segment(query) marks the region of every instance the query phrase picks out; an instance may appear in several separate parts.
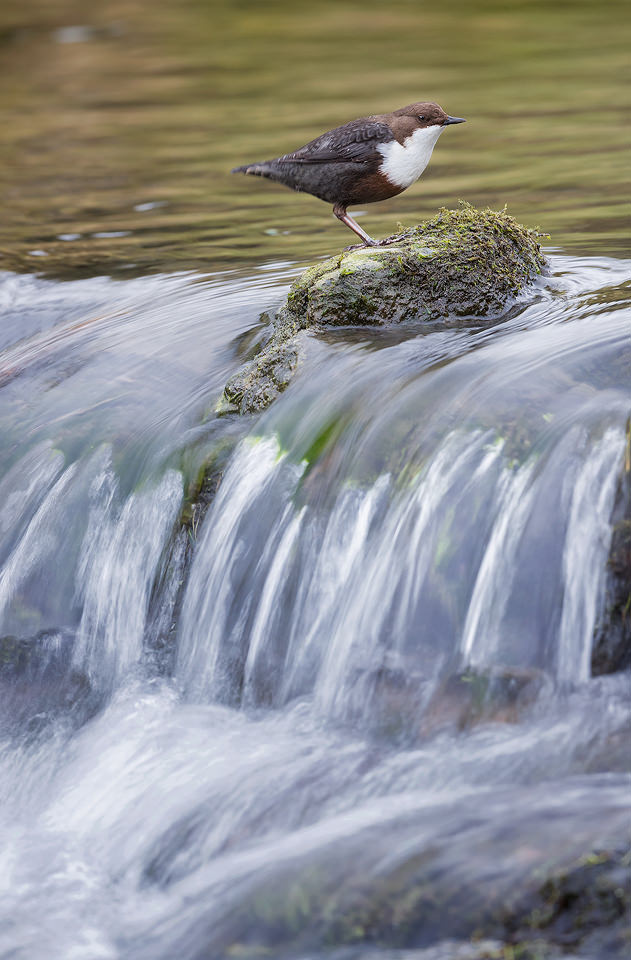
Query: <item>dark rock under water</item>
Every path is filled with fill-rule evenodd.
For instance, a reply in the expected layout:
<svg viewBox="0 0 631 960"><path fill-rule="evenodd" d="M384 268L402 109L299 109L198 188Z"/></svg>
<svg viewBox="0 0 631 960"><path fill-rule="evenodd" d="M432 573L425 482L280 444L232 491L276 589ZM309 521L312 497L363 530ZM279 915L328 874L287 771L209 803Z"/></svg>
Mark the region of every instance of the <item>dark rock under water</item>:
<svg viewBox="0 0 631 960"><path fill-rule="evenodd" d="M612 540L609 554L605 594L604 615L597 629L592 652L592 673L597 676L631 667L631 418L627 422L624 458L616 492L612 521Z"/></svg>
<svg viewBox="0 0 631 960"><path fill-rule="evenodd" d="M74 635L68 630L49 629L41 631L33 637L25 638L6 636L0 638L0 723L3 729L18 733L27 728L31 736L37 734L58 718L69 720L73 726L80 726L96 713L101 705L101 699L93 689L86 674L73 665Z"/></svg>

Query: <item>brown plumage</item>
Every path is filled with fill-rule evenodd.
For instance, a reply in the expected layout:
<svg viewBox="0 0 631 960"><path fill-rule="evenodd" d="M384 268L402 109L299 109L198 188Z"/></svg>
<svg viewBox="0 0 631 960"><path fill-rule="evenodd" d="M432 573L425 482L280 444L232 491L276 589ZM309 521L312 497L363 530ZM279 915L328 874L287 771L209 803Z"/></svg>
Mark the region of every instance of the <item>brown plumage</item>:
<svg viewBox="0 0 631 960"><path fill-rule="evenodd" d="M418 102L390 113L358 119L326 132L295 151L272 160L237 167L232 172L264 177L301 192L306 192L332 204L334 214L360 237L367 245L377 245L346 212L348 205L375 202L396 196L419 177L428 161L438 136L447 125L464 122L461 118L451 117L435 102Z"/></svg>

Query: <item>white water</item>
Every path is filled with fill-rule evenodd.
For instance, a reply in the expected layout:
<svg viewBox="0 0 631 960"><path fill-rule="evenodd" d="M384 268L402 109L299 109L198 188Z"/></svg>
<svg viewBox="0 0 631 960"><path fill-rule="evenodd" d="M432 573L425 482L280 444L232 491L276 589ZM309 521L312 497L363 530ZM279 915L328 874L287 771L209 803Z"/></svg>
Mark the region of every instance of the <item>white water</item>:
<svg viewBox="0 0 631 960"><path fill-rule="evenodd" d="M589 679L591 640L596 620L605 572L604 560L611 538L610 521L616 482L620 469L620 436L612 429L606 434L584 462L572 485L568 524L563 557L563 606L559 638L557 673L561 681L572 683L584 683Z"/></svg>
<svg viewBox="0 0 631 960"><path fill-rule="evenodd" d="M98 685L104 678L115 687L132 668L140 662L150 594L162 552L170 539L182 496L182 477L174 471L168 471L155 489L132 493L121 508L117 502L117 485L108 456L104 461L90 487L90 506L87 527L78 562L75 603L83 610L75 641L74 663Z"/></svg>
<svg viewBox="0 0 631 960"><path fill-rule="evenodd" d="M606 291L628 278L629 265L600 261L565 262L539 300L496 327L382 337L379 331L311 343L305 367L291 388L258 423L217 420L210 414L225 378L238 364L233 337L248 330L260 309L277 299L276 277L250 288L221 278L191 284L184 277L132 282L117 314L98 319L105 291L69 288L68 312L45 307L63 293L24 281L25 326L39 294L42 306L32 336L7 348L2 361L15 372L0 390L0 426L7 450L0 483L0 635L20 638L20 665L5 644L0 671L0 957L15 960L227 959L260 948L271 956L324 957L344 918L381 897L401 871L429 883L449 907L420 917L415 944L470 937L469 916L531 884L531 876L598 848L621 845L629 833L628 675L590 678L591 637L600 612L614 496L629 405L629 308ZM206 518L178 534L180 509L203 458L236 443ZM480 704L453 683L466 670L467 684L489 676L501 698ZM20 315L20 281L10 278L11 310ZM510 700L513 683L523 684L523 696Z"/></svg>

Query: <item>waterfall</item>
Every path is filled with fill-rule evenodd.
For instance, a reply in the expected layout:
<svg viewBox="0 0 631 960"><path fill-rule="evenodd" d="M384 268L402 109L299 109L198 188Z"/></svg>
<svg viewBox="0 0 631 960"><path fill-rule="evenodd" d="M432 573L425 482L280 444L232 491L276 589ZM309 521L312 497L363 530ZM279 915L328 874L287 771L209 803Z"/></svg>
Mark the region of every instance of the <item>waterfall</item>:
<svg viewBox="0 0 631 960"><path fill-rule="evenodd" d="M150 594L162 552L172 531L182 494L181 475L175 471L168 471L155 488L136 492L130 495L122 506L118 504L116 480L108 460L91 483L88 523L78 562L76 600L82 611L76 639L74 662L97 683L104 681L112 689L141 659Z"/></svg>
<svg viewBox="0 0 631 960"><path fill-rule="evenodd" d="M177 675L191 699L282 705L298 695L312 694L324 716L368 718L375 709L376 689L387 671L415 676L420 698L443 673L461 666L484 670L497 664L546 670L561 683L587 680L592 637L608 544L608 523L622 439L622 431L610 429L597 443L578 445L576 430L566 438L568 460L552 454L517 464L508 461L503 443L477 431L448 433L430 461L403 485L386 473L365 487L341 486L328 509L300 501L306 464L293 464L272 438L240 444L200 534L186 594L180 630ZM561 624L558 653L532 641L538 620L536 595L524 604L523 579L537 567L539 555L545 555L556 584L556 622ZM561 532L547 522L550 489L558 485L562 465L573 495L562 498Z"/></svg>

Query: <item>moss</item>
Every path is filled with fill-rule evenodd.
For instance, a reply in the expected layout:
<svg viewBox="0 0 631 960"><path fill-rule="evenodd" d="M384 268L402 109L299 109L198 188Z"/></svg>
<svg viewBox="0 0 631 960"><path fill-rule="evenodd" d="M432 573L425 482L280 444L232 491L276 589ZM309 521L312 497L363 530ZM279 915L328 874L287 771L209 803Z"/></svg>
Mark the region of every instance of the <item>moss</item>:
<svg viewBox="0 0 631 960"><path fill-rule="evenodd" d="M288 385L301 357L296 334L303 329L331 326L396 324L408 321L420 322L459 318L463 321L498 316L512 299L542 272L545 262L538 242L539 234L520 225L504 211L479 210L464 202L457 210L442 209L434 218L388 239L377 248L354 248L308 268L293 284L284 303L271 324L269 336L260 354L239 370L227 384L217 412L256 413L266 408Z"/></svg>
<svg viewBox="0 0 631 960"><path fill-rule="evenodd" d="M304 453L303 458L306 461L309 469L318 460L325 450L337 440L341 434L346 423L345 418L335 417L325 423L316 435Z"/></svg>

